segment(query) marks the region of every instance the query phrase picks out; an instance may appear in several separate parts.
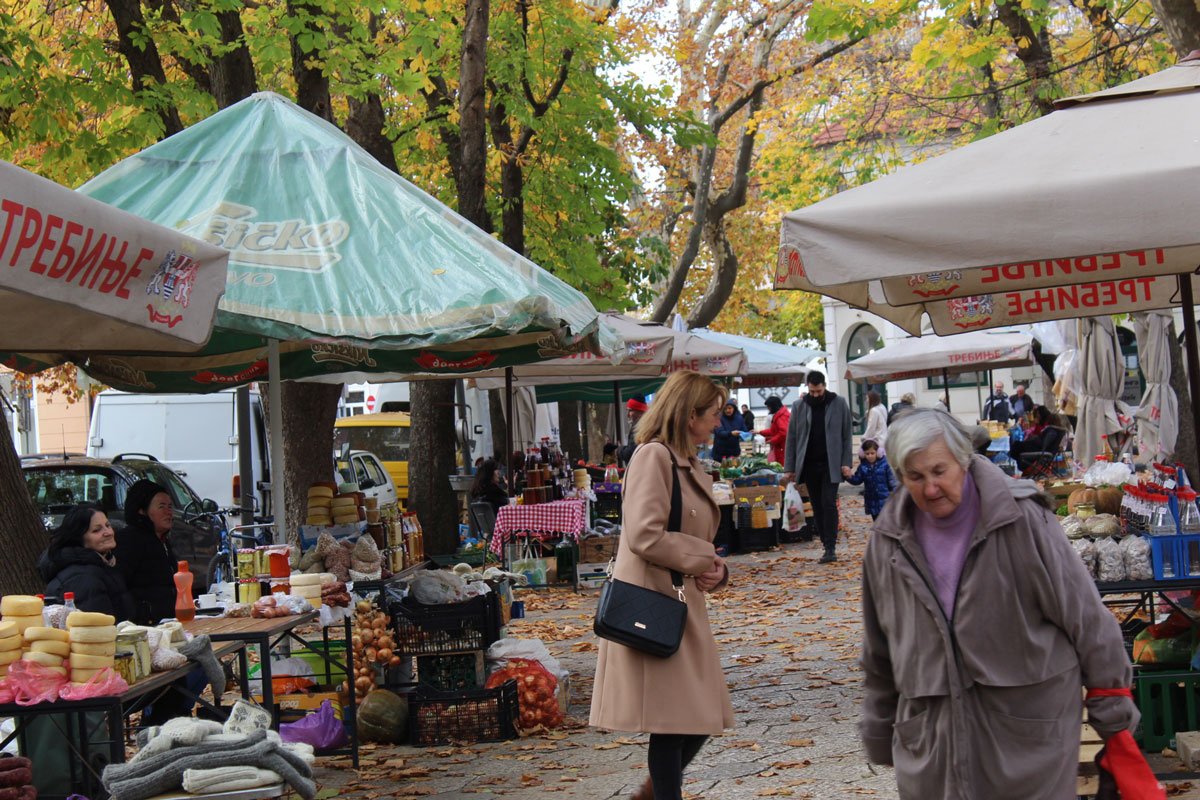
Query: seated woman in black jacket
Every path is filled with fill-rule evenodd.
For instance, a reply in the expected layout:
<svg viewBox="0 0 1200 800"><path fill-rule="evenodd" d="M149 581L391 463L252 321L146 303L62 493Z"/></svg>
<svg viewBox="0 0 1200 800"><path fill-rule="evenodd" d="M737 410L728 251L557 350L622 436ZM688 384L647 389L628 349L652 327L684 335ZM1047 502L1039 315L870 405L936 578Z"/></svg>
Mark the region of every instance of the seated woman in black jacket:
<svg viewBox="0 0 1200 800"><path fill-rule="evenodd" d="M179 562L168 542L173 520L173 502L167 488L149 480L143 479L133 484L127 492L124 509L126 526L117 537L117 566L124 575L134 602L134 623L153 625L174 616L176 593L174 577Z"/></svg>
<svg viewBox="0 0 1200 800"><path fill-rule="evenodd" d="M133 603L122 572L117 568L114 553L116 545L115 534L104 512L93 503L81 503L69 510L52 536L51 543L38 562L39 573L47 583L46 594L61 598L66 591L74 593L75 606L80 610L110 614L119 621L131 619L134 612Z"/></svg>
<svg viewBox="0 0 1200 800"><path fill-rule="evenodd" d="M494 459L489 458L477 469L475 477L469 492L471 502L485 501L491 503L497 512L502 507L508 504L508 496L502 485L502 477L499 471L499 463Z"/></svg>

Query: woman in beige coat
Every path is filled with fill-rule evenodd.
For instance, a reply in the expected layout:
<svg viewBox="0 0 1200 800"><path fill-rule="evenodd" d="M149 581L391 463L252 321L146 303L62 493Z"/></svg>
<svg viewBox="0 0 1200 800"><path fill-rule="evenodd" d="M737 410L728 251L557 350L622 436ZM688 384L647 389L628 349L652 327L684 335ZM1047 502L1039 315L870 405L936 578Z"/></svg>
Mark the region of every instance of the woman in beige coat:
<svg viewBox="0 0 1200 800"><path fill-rule="evenodd" d="M688 615L679 651L664 659L612 642L600 640L589 724L609 730L649 733L649 779L633 796L642 800L680 800L683 771L709 736L733 725L732 706L706 611L704 593L723 587L728 579L727 567L711 545L720 519L709 476L702 472L694 455L697 444L707 442L726 398L725 390L695 372L673 372L638 425L637 448L626 472L623 487L623 525L612 577L674 596L669 570L683 574ZM666 530L672 495L672 472L679 480L682 502L682 531Z"/></svg>
<svg viewBox="0 0 1200 800"><path fill-rule="evenodd" d="M904 487L892 495L877 521L864 559L863 586L865 696L860 730L869 760L894 766L900 797L906 800L1074 800L1082 714L1081 689L1127 689L1133 676L1116 619L1104 606L1086 570L1033 482L1011 479L987 459L973 454L969 432L948 413L915 409L896 418L889 430L888 455ZM1089 721L1104 739L1135 726L1139 715L1130 697L1107 696L1088 699Z"/></svg>

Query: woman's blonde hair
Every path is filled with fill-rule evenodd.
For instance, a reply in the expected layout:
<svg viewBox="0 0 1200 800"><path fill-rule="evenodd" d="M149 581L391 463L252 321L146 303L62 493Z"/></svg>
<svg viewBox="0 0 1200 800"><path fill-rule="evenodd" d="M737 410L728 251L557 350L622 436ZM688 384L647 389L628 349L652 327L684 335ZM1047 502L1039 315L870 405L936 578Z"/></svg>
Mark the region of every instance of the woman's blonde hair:
<svg viewBox="0 0 1200 800"><path fill-rule="evenodd" d="M695 453L695 445L690 437L688 426L693 414L702 415L718 401L723 404L728 396L728 390L704 376L690 370L681 370L673 373L656 393L648 411L637 423L636 442L640 444L655 440L663 442L680 454L691 455Z"/></svg>

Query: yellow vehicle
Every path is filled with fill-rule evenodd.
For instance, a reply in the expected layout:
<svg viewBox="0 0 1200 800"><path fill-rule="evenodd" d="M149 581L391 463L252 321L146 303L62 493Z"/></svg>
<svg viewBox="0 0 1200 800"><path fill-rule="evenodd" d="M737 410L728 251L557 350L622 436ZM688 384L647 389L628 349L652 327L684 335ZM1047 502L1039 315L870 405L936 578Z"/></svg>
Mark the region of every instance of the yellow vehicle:
<svg viewBox="0 0 1200 800"><path fill-rule="evenodd" d="M365 450L375 454L394 481L398 499L402 505L407 505L409 481L410 414L402 412L385 412L342 417L335 421L334 444L337 451L347 444L351 450Z"/></svg>

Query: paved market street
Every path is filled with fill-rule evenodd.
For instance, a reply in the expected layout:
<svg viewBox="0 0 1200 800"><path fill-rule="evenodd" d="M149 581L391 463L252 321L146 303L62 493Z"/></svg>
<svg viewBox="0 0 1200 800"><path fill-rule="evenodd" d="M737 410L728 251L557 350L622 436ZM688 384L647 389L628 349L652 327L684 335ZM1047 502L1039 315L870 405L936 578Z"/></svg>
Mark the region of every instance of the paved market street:
<svg viewBox="0 0 1200 800"><path fill-rule="evenodd" d="M845 531L837 565L818 565L819 543L792 544L775 551L731 557L732 588L710 599L710 612L738 719L734 729L709 742L685 777L685 790L691 797L722 798L784 797L807 798L897 797L888 770L872 771L861 756L855 730L860 677L855 663L859 642L858 571L868 529L858 494L842 495ZM463 747L414 748L367 745L363 752L363 769L357 775L346 760L320 760L317 776L324 797L375 798L384 796L450 798L490 795L530 799L551 792L563 798L613 798L627 795L645 776L645 736L601 733L585 726L596 654L590 624L596 593L558 592L525 593L527 617L510 625L510 636L541 638L572 674L571 727L550 736Z"/></svg>

